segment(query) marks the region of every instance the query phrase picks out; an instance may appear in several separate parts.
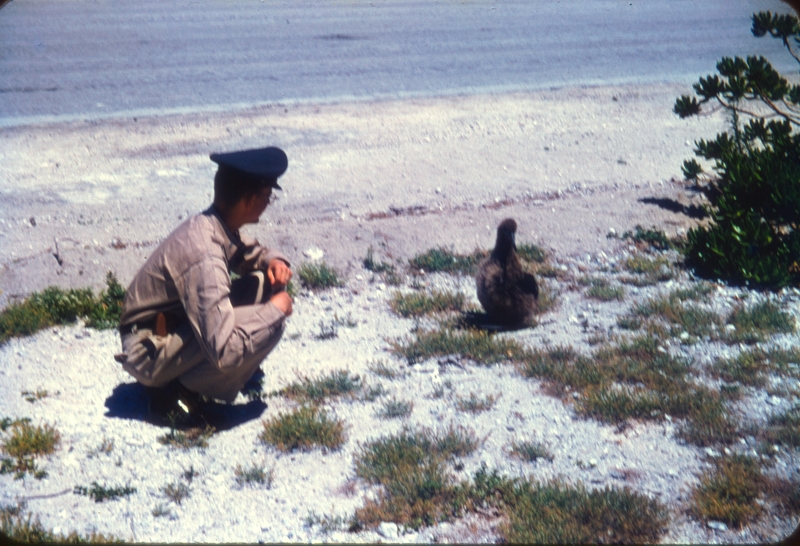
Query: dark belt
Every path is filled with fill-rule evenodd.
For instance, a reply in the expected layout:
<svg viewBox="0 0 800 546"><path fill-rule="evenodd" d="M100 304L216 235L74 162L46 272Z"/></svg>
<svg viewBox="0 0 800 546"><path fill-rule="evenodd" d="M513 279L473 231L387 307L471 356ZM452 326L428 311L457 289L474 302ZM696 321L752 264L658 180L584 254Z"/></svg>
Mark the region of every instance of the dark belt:
<svg viewBox="0 0 800 546"><path fill-rule="evenodd" d="M175 331L177 327L185 318L174 314L161 312L157 314L156 317L148 321L141 321L119 326L119 331L122 336L144 329L148 329L157 335L164 336Z"/></svg>

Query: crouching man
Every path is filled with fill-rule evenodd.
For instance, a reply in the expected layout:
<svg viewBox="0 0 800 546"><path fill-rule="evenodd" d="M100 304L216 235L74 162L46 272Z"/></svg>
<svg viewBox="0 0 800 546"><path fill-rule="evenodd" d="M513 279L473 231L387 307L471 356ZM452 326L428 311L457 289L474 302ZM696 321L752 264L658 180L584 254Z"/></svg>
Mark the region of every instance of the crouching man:
<svg viewBox="0 0 800 546"><path fill-rule="evenodd" d="M151 412L164 416L172 411L195 414L201 403L201 396L231 402L279 341L285 329L285 318L292 313L292 301L285 289L292 276L289 262L280 252L260 246L258 242L238 233L243 225L257 222L270 202L274 190L280 190L277 180L287 169L287 158L282 150L273 147L261 149L210 155L218 167L214 183L214 202L208 209L186 220L153 252L131 283L124 298L120 330L123 352L115 357L135 379L149 389ZM232 282L230 273L240 276Z"/></svg>

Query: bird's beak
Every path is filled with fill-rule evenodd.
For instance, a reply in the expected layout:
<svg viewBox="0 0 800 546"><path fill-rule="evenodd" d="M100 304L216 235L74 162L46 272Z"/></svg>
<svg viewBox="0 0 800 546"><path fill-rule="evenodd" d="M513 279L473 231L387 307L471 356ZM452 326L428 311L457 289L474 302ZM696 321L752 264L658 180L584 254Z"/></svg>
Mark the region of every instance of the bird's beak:
<svg viewBox="0 0 800 546"><path fill-rule="evenodd" d="M511 233L512 246L516 252L516 250L515 233Z"/></svg>

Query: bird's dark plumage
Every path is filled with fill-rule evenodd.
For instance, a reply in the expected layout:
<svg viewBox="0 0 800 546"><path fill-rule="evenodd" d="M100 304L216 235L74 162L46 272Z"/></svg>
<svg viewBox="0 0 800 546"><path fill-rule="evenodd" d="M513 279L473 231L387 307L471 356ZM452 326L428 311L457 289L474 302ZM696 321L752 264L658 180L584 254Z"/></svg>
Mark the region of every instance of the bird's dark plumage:
<svg viewBox="0 0 800 546"><path fill-rule="evenodd" d="M495 247L489 257L480 265L476 280L478 299L492 322L505 325L518 325L527 321L538 308L538 286L534 276L524 271L516 253L515 236L517 225L515 221L509 218L502 221L498 227Z"/></svg>

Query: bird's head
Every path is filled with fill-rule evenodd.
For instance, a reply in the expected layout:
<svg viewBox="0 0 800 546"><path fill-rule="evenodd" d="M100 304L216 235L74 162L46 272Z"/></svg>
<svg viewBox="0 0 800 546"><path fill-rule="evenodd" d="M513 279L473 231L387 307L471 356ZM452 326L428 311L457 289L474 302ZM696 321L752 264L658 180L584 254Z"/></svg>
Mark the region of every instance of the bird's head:
<svg viewBox="0 0 800 546"><path fill-rule="evenodd" d="M515 220L510 218L506 218L500 223L497 229L496 249L507 252L511 249L516 250L515 239L515 234L517 227Z"/></svg>

